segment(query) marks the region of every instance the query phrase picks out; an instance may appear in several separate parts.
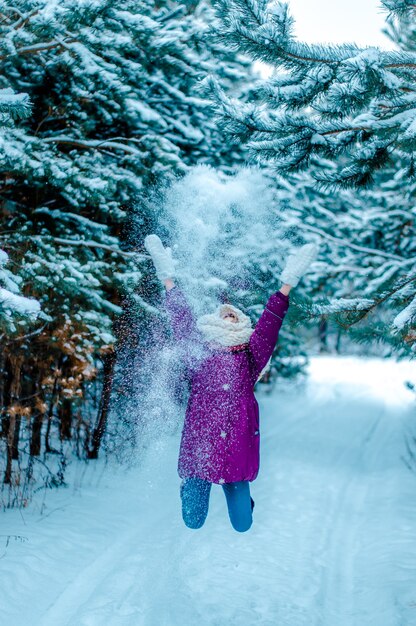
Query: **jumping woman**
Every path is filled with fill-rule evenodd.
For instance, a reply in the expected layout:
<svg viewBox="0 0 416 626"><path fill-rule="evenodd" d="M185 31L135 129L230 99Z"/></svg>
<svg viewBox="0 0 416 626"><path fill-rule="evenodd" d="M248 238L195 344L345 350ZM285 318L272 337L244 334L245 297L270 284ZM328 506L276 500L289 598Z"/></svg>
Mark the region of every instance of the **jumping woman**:
<svg viewBox="0 0 416 626"><path fill-rule="evenodd" d="M306 244L289 257L280 277L283 284L269 299L263 312L254 329L248 316L232 305L223 304L212 313L195 319L184 295L174 282L174 266L170 248L165 248L157 235L149 235L145 240L145 246L151 257L158 277L167 289L165 303L171 322L175 340L181 344L191 386L180 446L178 473L182 480L180 490L183 520L188 527L194 529L201 528L207 516L212 483L221 485L225 494L231 524L236 531L245 532L251 527L254 503L250 495L249 482L254 481L259 471L259 408L254 393L254 386L273 353L281 326L289 306L289 291L297 284L316 256L315 244Z"/></svg>

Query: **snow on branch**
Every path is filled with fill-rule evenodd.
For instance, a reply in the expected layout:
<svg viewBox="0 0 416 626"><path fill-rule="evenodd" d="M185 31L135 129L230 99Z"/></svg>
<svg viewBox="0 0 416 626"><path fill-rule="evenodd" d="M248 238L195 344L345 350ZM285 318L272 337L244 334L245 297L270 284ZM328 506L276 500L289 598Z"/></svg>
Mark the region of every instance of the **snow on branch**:
<svg viewBox="0 0 416 626"><path fill-rule="evenodd" d="M118 150L137 156L142 156L139 150L127 144L122 143L120 141L114 141L110 139L104 140L96 140L78 139L73 137L63 136L55 136L53 137L45 137L41 140L47 143L53 143L71 146L84 149L99 149L102 147ZM134 141L134 139L126 139L126 141Z"/></svg>
<svg viewBox="0 0 416 626"><path fill-rule="evenodd" d="M17 94L10 88L0 89L0 114L5 114L9 115L14 119L27 117L30 113L31 109L31 103L28 94L21 93Z"/></svg>
<svg viewBox="0 0 416 626"><path fill-rule="evenodd" d="M333 299L330 303L320 304L314 304L312 307L314 314L318 315L339 313L344 312L366 311L373 307L376 300L363 298L340 298L338 299Z"/></svg>
<svg viewBox="0 0 416 626"><path fill-rule="evenodd" d="M347 239L343 239L334 236L318 228L305 223L304 223L302 228L320 235L325 239L329 240L343 247L348 247L357 251L372 255L373 256L379 256L396 261L402 266L415 263L414 259L403 259L403 257L390 253L384 251L366 247L355 244Z"/></svg>
<svg viewBox="0 0 416 626"><path fill-rule="evenodd" d="M15 315L24 317L28 317L35 320L40 312L40 304L37 300L24 297L20 295L13 293L6 289L0 287L0 308L9 315Z"/></svg>
<svg viewBox="0 0 416 626"><path fill-rule="evenodd" d="M52 240L57 243L64 245L78 246L83 247L96 248L103 249L112 253L114 253L127 258L131 257L132 258L134 257L137 261L143 260L148 258L148 255L140 255L135 252L124 251L119 248L110 245L104 244L90 240L75 240L60 238L53 237Z"/></svg>
<svg viewBox="0 0 416 626"><path fill-rule="evenodd" d="M413 321L416 316L416 295L409 304L395 317L392 323L394 327L398 330L400 330L406 325Z"/></svg>

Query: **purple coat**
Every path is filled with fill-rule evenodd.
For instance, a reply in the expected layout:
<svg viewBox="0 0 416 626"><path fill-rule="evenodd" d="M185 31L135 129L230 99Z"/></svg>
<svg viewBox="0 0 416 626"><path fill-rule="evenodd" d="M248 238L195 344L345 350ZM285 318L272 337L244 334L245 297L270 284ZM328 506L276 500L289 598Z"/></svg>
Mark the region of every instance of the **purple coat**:
<svg viewBox="0 0 416 626"><path fill-rule="evenodd" d="M185 359L191 379L191 391L187 407L181 442L178 467L179 476L183 478L194 476L219 484L240 481L253 481L257 476L259 468L259 408L254 393L254 386L259 375L271 356L278 338L278 334L289 305L289 297L279 292L274 293L270 298L247 344L236 347L220 347L216 349L203 343L202 337L196 327L193 315L185 297L177 286L166 294L166 306L170 317L175 338L182 343Z"/></svg>

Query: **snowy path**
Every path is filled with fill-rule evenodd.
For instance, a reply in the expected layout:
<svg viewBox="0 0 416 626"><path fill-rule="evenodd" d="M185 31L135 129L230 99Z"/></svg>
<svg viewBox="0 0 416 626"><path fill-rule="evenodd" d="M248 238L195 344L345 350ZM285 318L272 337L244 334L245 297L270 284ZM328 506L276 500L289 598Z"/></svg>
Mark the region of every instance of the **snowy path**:
<svg viewBox="0 0 416 626"><path fill-rule="evenodd" d="M231 529L227 518L224 498L220 488L213 489L209 517L202 531L186 530L180 519L176 465L177 439L159 442L143 468L134 472L112 471L99 476L100 465L85 476L82 489L69 489L47 494L48 516L41 516L35 506L22 514L14 510L0 517L1 535L18 534L27 538L26 542L12 541L0 551L1 578L0 607L2 618L9 626L362 626L410 626L416 623L416 476L405 467L405 434L416 433L416 405L413 394L402 386L404 380L416 378L415 364L327 357L313 359L308 387L262 397L262 467L252 491L256 503L254 528L242 536Z"/></svg>

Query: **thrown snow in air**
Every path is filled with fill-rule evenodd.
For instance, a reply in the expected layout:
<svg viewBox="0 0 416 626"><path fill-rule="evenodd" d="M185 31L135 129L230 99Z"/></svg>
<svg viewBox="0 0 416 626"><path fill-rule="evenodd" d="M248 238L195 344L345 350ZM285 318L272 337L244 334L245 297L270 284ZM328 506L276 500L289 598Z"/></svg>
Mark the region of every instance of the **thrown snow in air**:
<svg viewBox="0 0 416 626"><path fill-rule="evenodd" d="M177 260L177 275L193 305L200 310L209 305L214 305L219 292L230 284L243 279L250 283L250 261L268 246L272 247L274 252L281 250L283 257L288 245L281 237L282 233L279 227L280 215L276 211L275 188L261 171L255 168L241 168L236 175L226 175L208 166L202 165L192 168L186 176L173 184L165 194L163 212L165 217L161 220L169 234L174 256Z"/></svg>

